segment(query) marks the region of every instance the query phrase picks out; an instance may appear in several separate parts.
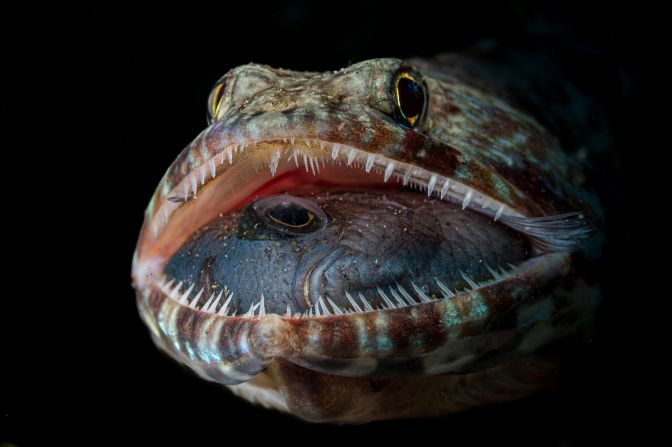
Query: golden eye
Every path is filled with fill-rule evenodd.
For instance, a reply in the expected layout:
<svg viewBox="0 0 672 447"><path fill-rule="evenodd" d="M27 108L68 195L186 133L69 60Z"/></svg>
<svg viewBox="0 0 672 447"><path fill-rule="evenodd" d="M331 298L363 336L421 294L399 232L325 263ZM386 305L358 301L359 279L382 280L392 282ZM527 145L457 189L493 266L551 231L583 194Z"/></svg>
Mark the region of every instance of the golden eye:
<svg viewBox="0 0 672 447"><path fill-rule="evenodd" d="M267 215L272 221L283 226L299 229L308 227L315 220L315 215L307 209L292 203L288 204L282 204L269 210Z"/></svg>
<svg viewBox="0 0 672 447"><path fill-rule="evenodd" d="M220 80L215 86L212 91L209 98L208 103L208 122L210 123L216 119L222 100L223 94L225 90L225 80Z"/></svg>
<svg viewBox="0 0 672 447"><path fill-rule="evenodd" d="M396 104L399 114L403 121L410 126L414 126L420 118L425 108L426 102L426 95L425 90L422 84L416 80L412 74L408 72L400 72L397 76L395 82L395 98Z"/></svg>

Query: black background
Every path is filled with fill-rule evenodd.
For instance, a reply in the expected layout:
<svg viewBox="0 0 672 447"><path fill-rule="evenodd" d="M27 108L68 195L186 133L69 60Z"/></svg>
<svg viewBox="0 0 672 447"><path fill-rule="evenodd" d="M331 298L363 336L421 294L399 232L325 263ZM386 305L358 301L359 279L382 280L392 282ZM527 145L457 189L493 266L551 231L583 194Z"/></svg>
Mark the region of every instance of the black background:
<svg viewBox="0 0 672 447"><path fill-rule="evenodd" d="M449 444L583 445L602 440L620 439L646 407L639 403L642 347L635 337L646 314L631 304L643 288L633 280L643 265L635 261L639 251L639 217L645 213L644 196L651 148L645 90L661 59L649 21L659 13L629 7L525 2L463 3L375 2L275 3L271 6L243 0L198 8L185 1L141 7L55 6L9 3L2 6L2 65L0 197L2 201L3 259L8 266L2 282L2 394L0 398L0 439L20 444L86 441L90 443L187 440L189 444L244 442L358 442L371 434L377 442L400 441ZM617 66L627 95L613 105L615 149L602 157L601 191L607 212L606 292L593 341L558 375L558 388L520 402L481 409L442 419L377 423L357 428L313 425L251 406L198 379L159 353L138 317L130 281L131 258L146 205L160 177L179 151L205 126L205 101L214 82L231 67L250 62L299 70L333 70L367 58L425 56L460 48L481 38L514 39L539 23L553 23L569 34L593 41L608 53L608 67Z"/></svg>

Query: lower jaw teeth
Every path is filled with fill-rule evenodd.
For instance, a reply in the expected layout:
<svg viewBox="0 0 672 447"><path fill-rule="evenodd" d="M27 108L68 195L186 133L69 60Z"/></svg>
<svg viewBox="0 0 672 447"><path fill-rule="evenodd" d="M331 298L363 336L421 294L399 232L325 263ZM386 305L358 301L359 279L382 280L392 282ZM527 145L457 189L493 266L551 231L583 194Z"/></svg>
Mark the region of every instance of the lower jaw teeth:
<svg viewBox="0 0 672 447"><path fill-rule="evenodd" d="M233 293L226 286L217 288L207 296L204 286L198 289L195 283L188 284L164 277L158 284L159 290L170 299L181 305L203 312L223 316L238 316L244 318L260 317L272 313L294 318L333 316L401 308L453 298L462 293L467 293L486 287L510 277L516 266L510 266L511 270L508 271L501 267L496 270L488 266L493 277L478 282L463 274L467 286L451 289L441 279L436 279L432 288L438 292L424 292L431 287L422 287L411 281L411 287L407 288L398 283L391 285L375 288L376 298L369 295L368 299L363 292L344 292L339 306L329 295L319 295L318 299L305 310L300 310L295 306L287 304L283 312L269 312L267 300L262 293L257 301L252 300L247 309L241 309Z"/></svg>

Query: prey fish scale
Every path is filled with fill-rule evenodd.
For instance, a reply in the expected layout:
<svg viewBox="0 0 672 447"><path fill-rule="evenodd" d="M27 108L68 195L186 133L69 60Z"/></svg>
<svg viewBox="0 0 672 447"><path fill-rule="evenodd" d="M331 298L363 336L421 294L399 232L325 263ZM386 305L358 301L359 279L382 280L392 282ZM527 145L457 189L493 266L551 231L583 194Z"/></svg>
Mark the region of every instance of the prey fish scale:
<svg viewBox="0 0 672 447"><path fill-rule="evenodd" d="M432 416L460 411L474 406L520 398L544 386L557 367L544 353L558 340L581 339L589 331L599 288L585 278L577 260L586 259L600 205L585 188L581 165L570 155L574 149L559 133L572 118L550 116L561 106L539 107L539 97L525 97L527 67L516 76L516 64L499 68L474 51L422 60L373 59L330 73L302 73L251 64L232 69L215 85L208 101L209 123L168 168L148 206L133 262L133 279L140 313L158 347L205 379L221 383L241 398L315 422L360 423L382 419Z"/></svg>

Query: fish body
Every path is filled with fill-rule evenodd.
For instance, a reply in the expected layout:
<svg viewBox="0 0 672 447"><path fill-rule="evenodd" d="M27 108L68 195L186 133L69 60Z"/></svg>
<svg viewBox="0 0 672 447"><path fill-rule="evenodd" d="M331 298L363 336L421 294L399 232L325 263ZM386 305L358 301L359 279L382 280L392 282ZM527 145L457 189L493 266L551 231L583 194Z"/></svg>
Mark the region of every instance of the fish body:
<svg viewBox="0 0 672 447"><path fill-rule="evenodd" d="M586 190L583 167L567 146L582 141L579 134L563 140L558 132L579 126L555 104L529 82L529 66L516 78L515 65L489 62L482 55L454 53L426 60L373 59L334 72L304 73L251 64L232 69L215 85L209 101L210 125L181 152L165 174L149 204L133 262L133 278L139 311L157 346L203 378L223 384L242 398L313 421L359 423L382 419L433 416L522 397L543 386L555 372L556 363L546 352L559 341L583 338L590 328L600 289L581 270L600 209L598 200Z"/></svg>

